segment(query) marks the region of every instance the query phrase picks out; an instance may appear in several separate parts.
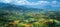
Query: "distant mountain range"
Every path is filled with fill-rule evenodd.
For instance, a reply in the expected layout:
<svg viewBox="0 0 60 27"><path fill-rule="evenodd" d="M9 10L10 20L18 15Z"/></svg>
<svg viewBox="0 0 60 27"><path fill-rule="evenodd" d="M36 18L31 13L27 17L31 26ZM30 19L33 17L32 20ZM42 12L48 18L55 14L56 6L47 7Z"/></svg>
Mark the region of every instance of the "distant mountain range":
<svg viewBox="0 0 60 27"><path fill-rule="evenodd" d="M9 11L13 10L17 10L28 11L29 10L30 11L34 11L39 12L37 11L47 10L45 11L51 10L51 11L56 9L42 9L36 8L32 8L28 6L23 6L19 5L21 6L17 5L10 4L4 3L0 3L0 9L5 10L11 10ZM59 10L58 8L57 10Z"/></svg>
<svg viewBox="0 0 60 27"><path fill-rule="evenodd" d="M38 12L43 10L44 9L33 8L29 8L25 6L20 6L9 4L4 3L0 3L0 9L5 10L14 11L12 10L18 11L22 10L24 12L29 11L33 11Z"/></svg>

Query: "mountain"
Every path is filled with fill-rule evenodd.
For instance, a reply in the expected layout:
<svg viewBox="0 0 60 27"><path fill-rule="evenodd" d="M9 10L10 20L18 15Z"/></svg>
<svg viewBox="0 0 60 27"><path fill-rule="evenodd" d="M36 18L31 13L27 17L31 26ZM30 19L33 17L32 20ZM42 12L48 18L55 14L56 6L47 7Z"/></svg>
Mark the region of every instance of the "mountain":
<svg viewBox="0 0 60 27"><path fill-rule="evenodd" d="M3 9L11 10L15 10L23 8L26 8L21 6L19 7L18 7L15 5L8 4L4 3L0 3L0 8Z"/></svg>
<svg viewBox="0 0 60 27"><path fill-rule="evenodd" d="M44 9L33 8L29 8L25 6L20 6L11 4L1 3L0 4L0 9L5 10L14 11L12 10L18 11L22 10L23 12L30 11L28 12L32 11L31 12L33 11L38 12L43 10Z"/></svg>

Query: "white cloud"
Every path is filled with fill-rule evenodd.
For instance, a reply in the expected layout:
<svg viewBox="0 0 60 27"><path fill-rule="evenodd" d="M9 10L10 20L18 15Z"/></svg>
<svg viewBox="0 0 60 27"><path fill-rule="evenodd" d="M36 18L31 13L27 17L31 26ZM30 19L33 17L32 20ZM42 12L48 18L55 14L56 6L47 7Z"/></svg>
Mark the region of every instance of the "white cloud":
<svg viewBox="0 0 60 27"><path fill-rule="evenodd" d="M25 0L15 0L13 3L18 5L22 5L25 4Z"/></svg>
<svg viewBox="0 0 60 27"><path fill-rule="evenodd" d="M33 3L26 1L28 0L19 0L15 1L15 4L18 5L36 5L36 3L32 2Z"/></svg>
<svg viewBox="0 0 60 27"><path fill-rule="evenodd" d="M0 2L9 3L12 1L10 0L0 0Z"/></svg>
<svg viewBox="0 0 60 27"><path fill-rule="evenodd" d="M33 7L38 6L42 7L46 6L57 7L59 7L60 6L60 2L54 1L51 2L47 1L42 1L34 2L30 2L26 0L0 0L0 2L9 3L17 5L24 5L35 6Z"/></svg>
<svg viewBox="0 0 60 27"><path fill-rule="evenodd" d="M42 1L34 2L30 2L26 0L17 0L13 2L14 4L19 5L48 5L50 3L47 1Z"/></svg>
<svg viewBox="0 0 60 27"><path fill-rule="evenodd" d="M60 2L54 1L52 1L51 4L52 7L60 7Z"/></svg>
<svg viewBox="0 0 60 27"><path fill-rule="evenodd" d="M38 5L44 5L42 6L46 5L49 5L50 2L46 1L38 1L38 3L37 1Z"/></svg>

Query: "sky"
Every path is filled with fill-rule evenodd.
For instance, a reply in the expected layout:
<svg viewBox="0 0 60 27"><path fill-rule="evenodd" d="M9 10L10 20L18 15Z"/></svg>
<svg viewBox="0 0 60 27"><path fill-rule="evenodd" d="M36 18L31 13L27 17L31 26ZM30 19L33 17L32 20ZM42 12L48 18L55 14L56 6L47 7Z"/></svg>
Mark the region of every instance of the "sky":
<svg viewBox="0 0 60 27"><path fill-rule="evenodd" d="M0 0L0 2L12 4L17 5L26 5L31 7L40 8L60 8L60 0Z"/></svg>

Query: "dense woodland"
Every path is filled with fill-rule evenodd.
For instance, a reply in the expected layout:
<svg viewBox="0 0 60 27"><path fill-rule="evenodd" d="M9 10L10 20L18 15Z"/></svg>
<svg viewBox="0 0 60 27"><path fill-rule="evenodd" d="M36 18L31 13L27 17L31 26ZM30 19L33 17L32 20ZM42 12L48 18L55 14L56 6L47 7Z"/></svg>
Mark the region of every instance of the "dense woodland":
<svg viewBox="0 0 60 27"><path fill-rule="evenodd" d="M0 10L0 27L60 27L60 11L44 11L46 10L37 11L37 12L33 10L31 11L27 10L29 11L25 11L19 10L21 11L12 10L14 11L4 10Z"/></svg>

